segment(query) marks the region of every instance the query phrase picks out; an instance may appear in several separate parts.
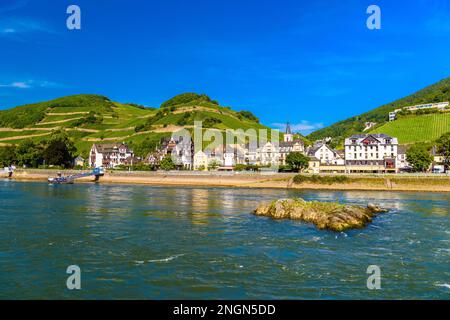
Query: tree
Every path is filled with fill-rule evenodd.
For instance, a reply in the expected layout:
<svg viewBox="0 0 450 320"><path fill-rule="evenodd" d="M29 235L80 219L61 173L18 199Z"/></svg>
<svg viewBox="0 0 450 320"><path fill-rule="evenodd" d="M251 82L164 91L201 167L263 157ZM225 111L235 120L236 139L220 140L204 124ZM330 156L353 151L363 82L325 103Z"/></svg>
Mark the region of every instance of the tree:
<svg viewBox="0 0 450 320"><path fill-rule="evenodd" d="M166 155L161 161L160 164L160 168L163 170L167 171L175 169L175 165L170 155Z"/></svg>
<svg viewBox="0 0 450 320"><path fill-rule="evenodd" d="M136 155L142 157L146 157L150 152L154 151L157 145L157 142L148 138L146 138L141 142L136 144L133 148L134 151Z"/></svg>
<svg viewBox="0 0 450 320"><path fill-rule="evenodd" d="M259 123L259 120L252 112L243 110L238 112L237 112L239 120L240 119L244 118L243 117L249 120Z"/></svg>
<svg viewBox="0 0 450 320"><path fill-rule="evenodd" d="M64 131L57 131L51 134L50 140L45 143L43 153L43 158L48 165L53 165L65 167L71 167L73 164L73 160L76 149L73 143Z"/></svg>
<svg viewBox="0 0 450 320"><path fill-rule="evenodd" d="M16 153L17 160L19 165L32 167L36 167L43 162L43 150L42 145L35 143L32 139L28 139L23 141L17 146Z"/></svg>
<svg viewBox="0 0 450 320"><path fill-rule="evenodd" d="M444 162L446 166L450 166L450 132L448 132L444 134L436 141L437 144L438 152L444 156Z"/></svg>
<svg viewBox="0 0 450 320"><path fill-rule="evenodd" d="M12 165L16 160L16 148L13 146L8 146L0 148L0 166L3 167Z"/></svg>
<svg viewBox="0 0 450 320"><path fill-rule="evenodd" d="M208 170L216 170L220 165L218 161L214 159L212 161L208 163Z"/></svg>
<svg viewBox="0 0 450 320"><path fill-rule="evenodd" d="M292 152L288 154L286 158L286 162L291 168L295 170L300 171L307 168L309 164L309 158L303 154L299 152Z"/></svg>
<svg viewBox="0 0 450 320"><path fill-rule="evenodd" d="M419 172L425 172L429 167L433 159L429 151L425 146L418 144L412 146L412 147L408 149L406 154L407 160L411 165L414 171Z"/></svg>

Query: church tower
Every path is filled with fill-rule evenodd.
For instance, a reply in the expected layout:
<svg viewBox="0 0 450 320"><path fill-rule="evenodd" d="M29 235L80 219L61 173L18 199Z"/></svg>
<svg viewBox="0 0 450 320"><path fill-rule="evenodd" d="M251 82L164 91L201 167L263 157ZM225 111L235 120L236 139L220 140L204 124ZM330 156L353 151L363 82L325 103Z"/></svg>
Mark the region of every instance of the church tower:
<svg viewBox="0 0 450 320"><path fill-rule="evenodd" d="M286 131L284 135L284 142L293 142L293 135L291 131L291 128L289 122L287 122L286 127Z"/></svg>

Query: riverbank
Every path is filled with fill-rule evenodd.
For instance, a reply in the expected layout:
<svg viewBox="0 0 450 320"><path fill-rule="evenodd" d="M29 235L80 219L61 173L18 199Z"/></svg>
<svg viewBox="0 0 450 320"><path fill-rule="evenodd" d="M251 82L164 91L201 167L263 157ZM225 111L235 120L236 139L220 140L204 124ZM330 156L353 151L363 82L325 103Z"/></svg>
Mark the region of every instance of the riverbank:
<svg viewBox="0 0 450 320"><path fill-rule="evenodd" d="M195 186L211 186L256 188L299 189L347 190L402 191L445 192L450 192L450 176L440 175L387 174L383 175L347 175L348 179L342 183L334 183L330 184L305 182L297 184L293 182L294 173L271 173L213 172L198 172L186 171L168 172L108 171L100 179L100 183L123 184L133 184ZM47 181L47 178L56 176L58 170L20 169L13 174L13 180L24 181ZM76 180L83 183L93 182L93 176ZM63 176L82 172L82 171L67 170L62 172Z"/></svg>

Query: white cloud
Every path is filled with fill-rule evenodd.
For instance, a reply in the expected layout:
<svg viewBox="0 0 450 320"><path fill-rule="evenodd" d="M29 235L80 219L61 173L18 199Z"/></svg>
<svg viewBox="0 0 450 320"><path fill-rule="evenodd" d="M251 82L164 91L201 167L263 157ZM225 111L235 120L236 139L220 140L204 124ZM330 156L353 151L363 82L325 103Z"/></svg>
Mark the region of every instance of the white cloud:
<svg viewBox="0 0 450 320"><path fill-rule="evenodd" d="M15 82L11 84L12 87L17 88L26 89L24 88L29 88L31 87L29 83L25 82Z"/></svg>
<svg viewBox="0 0 450 320"><path fill-rule="evenodd" d="M19 35L32 34L38 33L55 34L55 30L43 22L26 18L9 18L0 20L0 35L14 39Z"/></svg>
<svg viewBox="0 0 450 320"><path fill-rule="evenodd" d="M18 88L23 89L30 88L31 86L29 81L25 82L13 82L9 84L0 84L0 87L7 88Z"/></svg>
<svg viewBox="0 0 450 320"><path fill-rule="evenodd" d="M37 88L35 87L42 88L52 88L61 87L61 85L57 83L49 81L39 81L29 80L27 81L20 81L12 82L8 84L0 84L0 88L11 88L22 89Z"/></svg>
<svg viewBox="0 0 450 320"><path fill-rule="evenodd" d="M309 121L303 120L299 123L295 123L291 124L290 125L292 132L299 132L304 135L306 135L318 129L320 129L324 127L323 123L310 123ZM285 131L286 125L285 123L273 123L272 126L273 127L283 132Z"/></svg>

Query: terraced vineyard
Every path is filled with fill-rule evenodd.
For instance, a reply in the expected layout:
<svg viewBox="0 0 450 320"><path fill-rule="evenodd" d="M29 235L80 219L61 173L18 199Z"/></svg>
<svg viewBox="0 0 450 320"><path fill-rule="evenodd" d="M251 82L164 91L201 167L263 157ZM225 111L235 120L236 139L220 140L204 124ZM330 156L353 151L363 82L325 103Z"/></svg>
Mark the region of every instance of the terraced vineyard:
<svg viewBox="0 0 450 320"><path fill-rule="evenodd" d="M257 129L267 128L259 123L252 114L236 112L230 108L221 106L204 95L187 94L174 97L159 108L147 108L132 104L125 104L112 101L106 97L95 95L80 95L65 97L50 101L18 107L0 112L0 146L18 144L26 139L32 139L38 141L45 139L55 130L64 129L74 141L79 153L86 156L93 143L127 142L131 145L135 145L147 140L156 144L163 136L170 136L172 132L184 128L190 129L195 121L202 120L208 127L223 131L227 129Z"/></svg>
<svg viewBox="0 0 450 320"><path fill-rule="evenodd" d="M400 144L408 144L418 142L429 142L435 140L445 133L450 131L450 113L445 113L443 114L432 114L416 116L410 116L398 119L392 122L389 122L371 131L371 133L384 133L398 138Z"/></svg>

